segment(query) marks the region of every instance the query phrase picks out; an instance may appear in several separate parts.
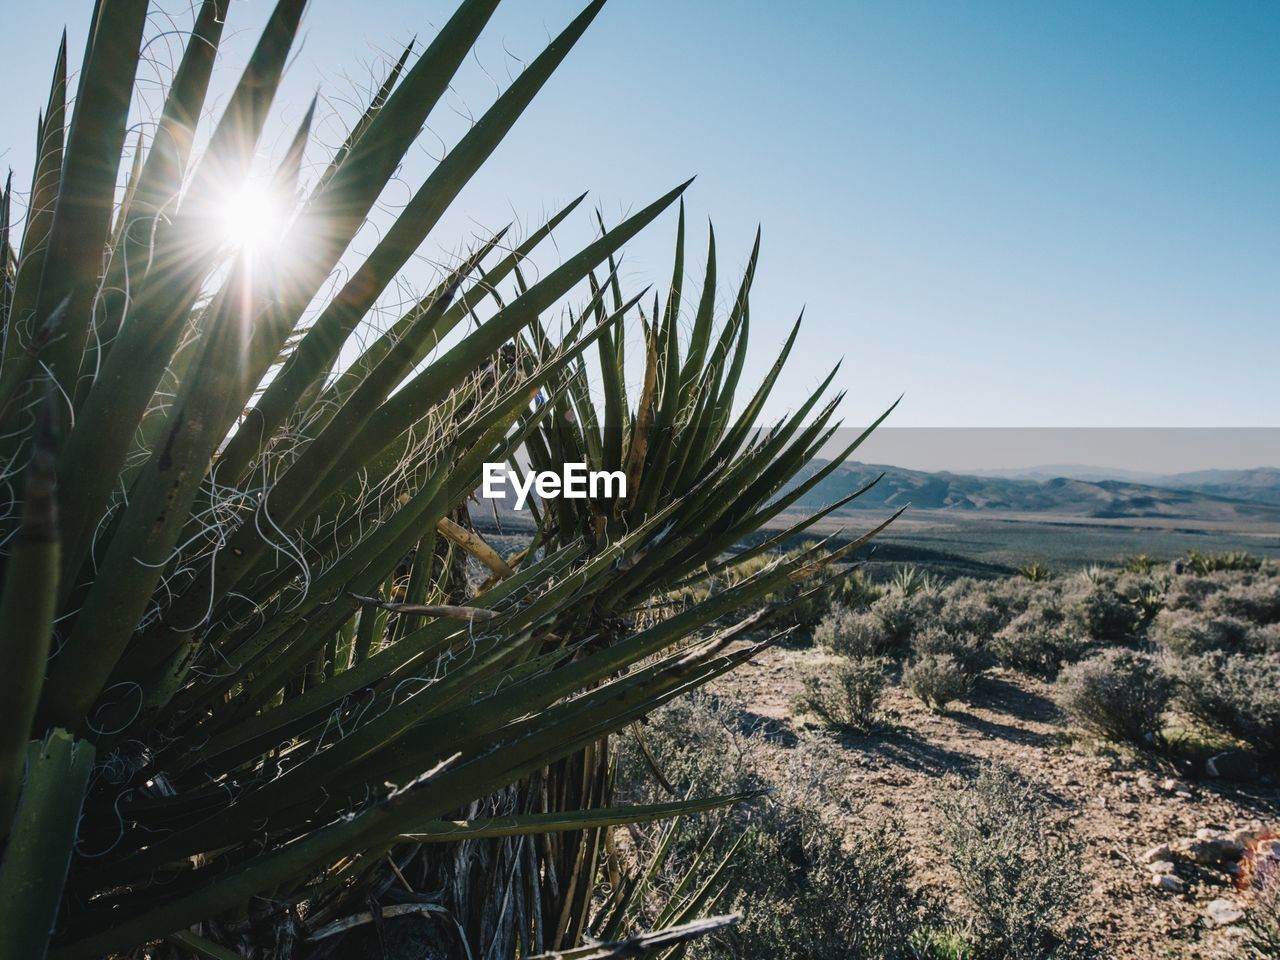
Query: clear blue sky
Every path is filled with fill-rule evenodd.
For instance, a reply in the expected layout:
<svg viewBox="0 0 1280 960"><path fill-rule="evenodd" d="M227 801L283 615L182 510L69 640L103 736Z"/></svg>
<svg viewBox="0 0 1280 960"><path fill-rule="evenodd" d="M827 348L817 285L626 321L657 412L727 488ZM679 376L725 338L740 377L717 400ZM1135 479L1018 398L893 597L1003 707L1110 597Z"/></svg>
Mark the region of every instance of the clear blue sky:
<svg viewBox="0 0 1280 960"><path fill-rule="evenodd" d="M687 197L692 225L714 218L725 270L743 264L756 222L764 224L763 254L753 301L754 370L762 374L799 307L807 305L806 328L774 413L795 402L841 354L849 418L860 423L904 391L897 426L1275 426L1280 417L1280 4L1266 2L1068 3L795 0L611 0L582 44L459 204L437 244L450 250L474 223L499 227L515 213L527 221L587 188L608 216L640 205L691 174L699 174ZM426 39L452 8L441 0L314 0L280 117L280 136L316 88L339 96L369 82L368 65L415 33ZM0 104L1 162L28 176L31 133L61 25L71 25L73 57L79 59L90 0L47 0L6 8L0 50L10 93ZM579 9L567 0L507 0L459 86L456 104L480 112L501 82L539 47ZM626 268L632 281L667 280L672 220L632 248ZM231 48L242 58L270 7L262 0L232 0L231 26L247 28ZM424 154L406 165L406 180L416 186L430 162ZM432 121L447 140L456 139L457 119Z"/></svg>

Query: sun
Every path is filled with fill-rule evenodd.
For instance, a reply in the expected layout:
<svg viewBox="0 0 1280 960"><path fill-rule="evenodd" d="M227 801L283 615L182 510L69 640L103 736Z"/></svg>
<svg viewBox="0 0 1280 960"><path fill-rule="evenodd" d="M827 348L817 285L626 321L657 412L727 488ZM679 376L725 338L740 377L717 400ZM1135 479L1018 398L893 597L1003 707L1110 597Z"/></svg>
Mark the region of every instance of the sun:
<svg viewBox="0 0 1280 960"><path fill-rule="evenodd" d="M249 179L222 198L216 214L223 241L233 247L251 253L260 253L277 245L284 234L286 219L282 198L267 183Z"/></svg>

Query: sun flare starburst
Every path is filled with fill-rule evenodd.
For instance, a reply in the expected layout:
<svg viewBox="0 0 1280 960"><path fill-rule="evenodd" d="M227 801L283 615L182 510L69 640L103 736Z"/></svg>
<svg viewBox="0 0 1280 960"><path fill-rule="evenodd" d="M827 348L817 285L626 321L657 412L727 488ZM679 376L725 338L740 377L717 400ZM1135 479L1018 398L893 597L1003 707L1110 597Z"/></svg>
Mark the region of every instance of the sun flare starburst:
<svg viewBox="0 0 1280 960"><path fill-rule="evenodd" d="M248 180L222 198L217 211L217 219L224 242L233 247L250 252L262 252L278 244L282 238L287 221L284 201L270 185L259 181Z"/></svg>

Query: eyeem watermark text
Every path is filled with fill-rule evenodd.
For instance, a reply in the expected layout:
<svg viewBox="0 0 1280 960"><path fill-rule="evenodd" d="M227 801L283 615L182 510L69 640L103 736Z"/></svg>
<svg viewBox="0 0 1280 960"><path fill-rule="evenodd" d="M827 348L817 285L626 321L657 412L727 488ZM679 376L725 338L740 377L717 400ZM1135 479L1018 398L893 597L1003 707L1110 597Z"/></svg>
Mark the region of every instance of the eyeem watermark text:
<svg viewBox="0 0 1280 960"><path fill-rule="evenodd" d="M505 499L508 487L516 496L514 509L523 510L530 492L535 492L541 501L563 497L569 499L603 499L626 498L626 477L623 471L590 471L585 463L565 463L562 471L528 471L523 477L507 468L504 464L485 462L483 466L482 496L488 499Z"/></svg>

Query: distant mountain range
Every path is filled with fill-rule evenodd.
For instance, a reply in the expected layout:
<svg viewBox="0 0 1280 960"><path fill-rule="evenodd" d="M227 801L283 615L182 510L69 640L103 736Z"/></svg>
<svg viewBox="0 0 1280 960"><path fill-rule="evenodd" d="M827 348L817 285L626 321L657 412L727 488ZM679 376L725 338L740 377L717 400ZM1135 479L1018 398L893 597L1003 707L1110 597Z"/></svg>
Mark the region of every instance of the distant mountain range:
<svg viewBox="0 0 1280 960"><path fill-rule="evenodd" d="M1268 468L1195 472L1140 481L1107 477L1104 471L1082 467L1060 471L1083 473L1083 477L1047 475L1059 471L1051 467L1018 472L1014 475L934 473L850 461L840 467L802 498L803 506L813 507L839 499L884 473L880 483L850 504L848 509L895 508L909 504L917 509L1022 513L1100 519L1137 518L1220 521L1280 521L1280 470ZM808 476L822 464L817 461Z"/></svg>
<svg viewBox="0 0 1280 960"><path fill-rule="evenodd" d="M1225 470L1209 470L1171 474L1162 474L1078 465L1044 465L1024 469L972 471L973 476L1040 481L1064 478L1096 482L1116 480L1173 490L1191 491L1229 498L1280 504L1280 469L1272 467Z"/></svg>

